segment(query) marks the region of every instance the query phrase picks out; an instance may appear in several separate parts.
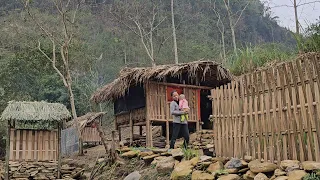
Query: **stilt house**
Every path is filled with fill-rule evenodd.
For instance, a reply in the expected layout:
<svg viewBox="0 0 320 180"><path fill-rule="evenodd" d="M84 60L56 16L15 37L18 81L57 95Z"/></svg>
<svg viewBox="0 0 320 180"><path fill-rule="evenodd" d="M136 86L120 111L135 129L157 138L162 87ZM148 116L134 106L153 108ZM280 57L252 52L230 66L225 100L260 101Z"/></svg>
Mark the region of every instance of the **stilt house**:
<svg viewBox="0 0 320 180"><path fill-rule="evenodd" d="M197 61L193 62L177 64L163 65L152 67L125 68L120 71L119 77L112 82L99 89L92 95L91 100L97 104L107 102L113 102L114 106L115 125L119 132L120 140L121 138L121 127L131 127L131 136L130 140L132 143L133 135L133 126L139 126L141 131L142 126L146 126L146 143L148 147L152 146L152 126L162 126L166 139L166 143L169 144L170 125L173 119L169 111L169 105L172 100L170 94L173 90L185 94L186 98L189 102L190 110L188 123L190 131L195 131L201 128L208 129L212 129L212 124L208 118L212 113L212 102L206 97L210 94L210 90L214 88L230 82L232 77L230 72L219 64L213 61Z"/></svg>

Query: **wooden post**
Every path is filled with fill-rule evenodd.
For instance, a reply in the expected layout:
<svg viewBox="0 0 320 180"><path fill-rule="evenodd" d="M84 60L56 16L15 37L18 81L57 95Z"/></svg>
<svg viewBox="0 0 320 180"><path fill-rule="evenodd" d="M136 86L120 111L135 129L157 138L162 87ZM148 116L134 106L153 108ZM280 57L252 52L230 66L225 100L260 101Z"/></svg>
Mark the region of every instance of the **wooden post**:
<svg viewBox="0 0 320 180"><path fill-rule="evenodd" d="M5 175L5 179L9 180L7 179L9 179L9 164L10 152L11 154L10 149L10 122L8 119L7 124L7 132L6 147L6 160Z"/></svg>
<svg viewBox="0 0 320 180"><path fill-rule="evenodd" d="M142 126L140 124L139 129L139 133L141 137L143 133L143 131Z"/></svg>
<svg viewBox="0 0 320 180"><path fill-rule="evenodd" d="M145 85L145 93L146 103L145 110L146 126L146 145L147 147L151 147L151 138L153 137L150 137L150 119L148 114L150 113L148 113L149 107L148 109L149 105L149 92L148 94L149 88L148 88L149 86L147 82Z"/></svg>
<svg viewBox="0 0 320 180"><path fill-rule="evenodd" d="M130 146L132 146L133 142L133 132L134 134L133 129L133 124L131 112L130 110L129 115L129 120L130 134Z"/></svg>
<svg viewBox="0 0 320 180"><path fill-rule="evenodd" d="M153 147L153 134L152 121L149 121L149 125L150 123L149 127L150 131L149 132L150 143L150 147Z"/></svg>
<svg viewBox="0 0 320 180"><path fill-rule="evenodd" d="M58 178L61 178L61 124L59 121L58 126Z"/></svg>
<svg viewBox="0 0 320 180"><path fill-rule="evenodd" d="M115 131L112 131L112 139L111 152L111 156L112 162L115 162L116 158L115 147L115 139L114 141L115 137Z"/></svg>
<svg viewBox="0 0 320 180"><path fill-rule="evenodd" d="M200 123L199 119L196 123L196 131L199 132L200 130Z"/></svg>
<svg viewBox="0 0 320 180"><path fill-rule="evenodd" d="M169 140L170 142L169 135L169 122L167 117L166 126L166 144L168 147L170 143Z"/></svg>
<svg viewBox="0 0 320 180"><path fill-rule="evenodd" d="M121 127L117 126L118 127L117 130L118 128L119 141L120 143L121 139Z"/></svg>

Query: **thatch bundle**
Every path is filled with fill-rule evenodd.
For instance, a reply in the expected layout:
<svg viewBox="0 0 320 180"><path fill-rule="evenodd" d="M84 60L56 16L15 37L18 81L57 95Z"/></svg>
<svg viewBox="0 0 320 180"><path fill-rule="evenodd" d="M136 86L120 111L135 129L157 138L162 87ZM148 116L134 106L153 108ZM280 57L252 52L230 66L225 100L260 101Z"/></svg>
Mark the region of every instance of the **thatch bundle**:
<svg viewBox="0 0 320 180"><path fill-rule="evenodd" d="M213 61L193 61L195 62L176 64L162 65L151 67L126 68L120 71L119 77L112 82L106 85L102 88L96 91L91 98L92 102L98 103L108 101L113 101L125 95L126 91L134 84L144 83L148 81L160 81L166 78L174 77L180 77L183 75L187 75L189 79L195 79L197 76L201 78L201 81L206 81L210 87L218 81L231 81L232 77L231 73L227 69L223 67L219 64Z"/></svg>
<svg viewBox="0 0 320 180"><path fill-rule="evenodd" d="M1 120L10 120L12 125L13 125L18 129L49 129L53 127L51 126L56 126L57 122L69 119L71 116L69 112L65 106L61 104L57 103L48 103L43 101L39 102L23 102L11 101L3 112L1 116Z"/></svg>

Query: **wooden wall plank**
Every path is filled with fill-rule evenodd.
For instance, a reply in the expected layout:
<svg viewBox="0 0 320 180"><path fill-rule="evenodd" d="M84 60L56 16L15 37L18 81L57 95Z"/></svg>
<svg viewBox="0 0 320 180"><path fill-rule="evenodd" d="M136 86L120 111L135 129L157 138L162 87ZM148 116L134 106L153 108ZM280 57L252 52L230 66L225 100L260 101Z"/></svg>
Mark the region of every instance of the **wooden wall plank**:
<svg viewBox="0 0 320 180"><path fill-rule="evenodd" d="M10 155L9 160L11 161L15 161L15 151L14 147L16 139L15 132L15 130L11 128L10 133Z"/></svg>
<svg viewBox="0 0 320 180"><path fill-rule="evenodd" d="M16 152L16 159L15 160L21 161L20 156L21 158L20 153L20 140L21 136L20 135L21 131L20 130L16 130L16 150L15 148Z"/></svg>

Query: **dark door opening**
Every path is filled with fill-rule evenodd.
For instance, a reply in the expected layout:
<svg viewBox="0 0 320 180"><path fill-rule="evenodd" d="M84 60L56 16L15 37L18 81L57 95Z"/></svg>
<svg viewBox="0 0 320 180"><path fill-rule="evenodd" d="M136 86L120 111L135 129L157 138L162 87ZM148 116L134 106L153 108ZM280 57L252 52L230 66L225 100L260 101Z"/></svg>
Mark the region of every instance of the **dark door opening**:
<svg viewBox="0 0 320 180"><path fill-rule="evenodd" d="M212 94L211 93L210 90L201 90L200 93L200 110L201 120L203 124L202 125L202 129L213 129L213 124L209 119L210 115L212 115L212 101L207 97Z"/></svg>

